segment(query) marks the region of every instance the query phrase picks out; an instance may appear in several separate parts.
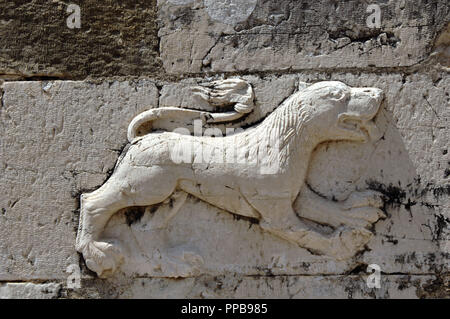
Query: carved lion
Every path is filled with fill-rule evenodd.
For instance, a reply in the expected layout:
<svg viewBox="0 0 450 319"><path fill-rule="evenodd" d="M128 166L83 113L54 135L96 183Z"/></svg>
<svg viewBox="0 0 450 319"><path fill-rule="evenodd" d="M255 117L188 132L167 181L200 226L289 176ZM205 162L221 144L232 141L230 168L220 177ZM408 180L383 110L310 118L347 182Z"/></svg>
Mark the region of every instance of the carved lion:
<svg viewBox="0 0 450 319"><path fill-rule="evenodd" d="M377 131L373 120L380 108L382 100L382 91L376 88L352 88L343 83L329 81L316 83L291 96L260 123L229 136L194 136L172 132L153 132L137 138L135 131L145 120L154 120L162 116L178 114L175 108L161 108L148 111L133 121L129 131L131 143L127 151L122 154L111 177L98 190L81 196L81 215L76 247L84 256L87 266L101 277L113 273L123 258L118 248L113 243L100 240L102 231L113 214L126 207L156 205L172 198L172 216L181 207L188 194L231 213L257 219L261 228L317 254L323 254L339 259L350 258L367 243L373 234L367 229L384 215L380 208L382 204L379 194L370 191L353 193L347 200L340 202L328 200L314 193L305 183L311 155L318 144L328 141L346 141L365 142ZM325 234L313 227L306 220L331 226L335 232Z"/></svg>

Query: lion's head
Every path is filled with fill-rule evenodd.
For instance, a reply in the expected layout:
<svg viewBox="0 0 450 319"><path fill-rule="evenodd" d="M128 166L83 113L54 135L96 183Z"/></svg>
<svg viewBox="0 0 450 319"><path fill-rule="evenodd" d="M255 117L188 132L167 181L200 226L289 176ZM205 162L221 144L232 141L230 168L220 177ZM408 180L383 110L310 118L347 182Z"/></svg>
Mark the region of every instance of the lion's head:
<svg viewBox="0 0 450 319"><path fill-rule="evenodd" d="M382 90L375 88L352 88L341 82L335 81L326 81L313 84L300 93L298 101L304 107L308 107L309 115L310 128L316 131L313 134L318 137L320 141L333 140L346 140L363 142L371 138L376 138L379 132L372 120L379 110L383 99L383 94Z"/></svg>

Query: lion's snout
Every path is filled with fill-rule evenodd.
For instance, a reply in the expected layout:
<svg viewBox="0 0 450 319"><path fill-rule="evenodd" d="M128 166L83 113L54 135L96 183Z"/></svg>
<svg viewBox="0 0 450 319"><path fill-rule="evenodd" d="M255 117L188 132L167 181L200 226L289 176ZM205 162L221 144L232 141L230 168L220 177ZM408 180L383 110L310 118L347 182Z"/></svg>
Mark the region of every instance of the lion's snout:
<svg viewBox="0 0 450 319"><path fill-rule="evenodd" d="M374 141L380 138L382 133L372 120L373 120L376 115L379 111L384 97L383 91L377 88L352 88L351 98L351 102L349 104L349 109L352 111L357 113L361 121L360 124L360 128L366 136L365 141L370 140ZM351 107L358 108L358 110L352 110Z"/></svg>
<svg viewBox="0 0 450 319"><path fill-rule="evenodd" d="M373 119L380 109L381 103L384 97L383 91L377 88L351 88L351 99L348 106L348 111L356 114L362 119L369 120Z"/></svg>

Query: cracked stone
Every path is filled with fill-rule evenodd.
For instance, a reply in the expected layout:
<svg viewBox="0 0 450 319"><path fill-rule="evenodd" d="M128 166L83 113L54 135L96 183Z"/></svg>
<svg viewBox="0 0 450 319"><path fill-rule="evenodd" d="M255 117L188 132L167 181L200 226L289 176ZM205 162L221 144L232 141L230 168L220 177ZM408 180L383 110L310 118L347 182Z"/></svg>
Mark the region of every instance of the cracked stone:
<svg viewBox="0 0 450 319"><path fill-rule="evenodd" d="M171 2L163 1L158 2L158 16L161 22L159 33L161 40L161 56L165 71L176 74L207 72L241 72L344 68L389 67L407 67L421 62L429 56L434 39L448 20L448 7L445 0L432 2L424 1L407 1L403 4L397 1L391 1L380 4L382 15L381 29L371 29L366 24L366 3L359 1L336 2L329 0L297 2L292 0L274 1L264 1L260 0L248 19L234 25L227 24L225 17L218 21L211 17L206 6L194 7L194 3L174 6ZM417 8L421 8L419 15Z"/></svg>

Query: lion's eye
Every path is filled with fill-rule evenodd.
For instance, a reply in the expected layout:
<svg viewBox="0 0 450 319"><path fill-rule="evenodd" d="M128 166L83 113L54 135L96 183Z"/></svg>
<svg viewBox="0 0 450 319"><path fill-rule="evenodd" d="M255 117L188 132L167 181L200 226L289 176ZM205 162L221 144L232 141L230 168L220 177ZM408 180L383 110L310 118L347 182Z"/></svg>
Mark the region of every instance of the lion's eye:
<svg viewBox="0 0 450 319"><path fill-rule="evenodd" d="M330 98L337 100L342 100L347 98L347 94L346 96L345 92L339 91L334 91L330 93Z"/></svg>

